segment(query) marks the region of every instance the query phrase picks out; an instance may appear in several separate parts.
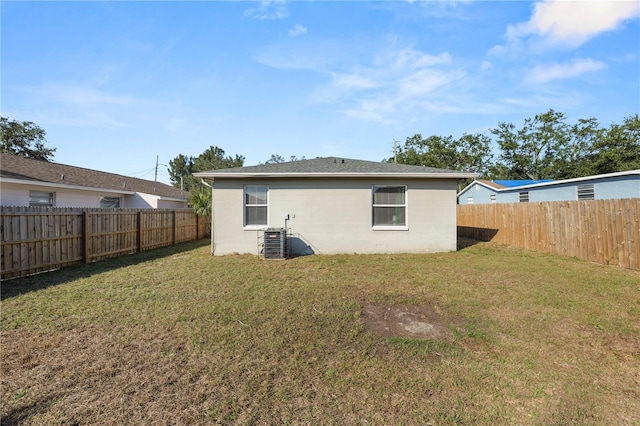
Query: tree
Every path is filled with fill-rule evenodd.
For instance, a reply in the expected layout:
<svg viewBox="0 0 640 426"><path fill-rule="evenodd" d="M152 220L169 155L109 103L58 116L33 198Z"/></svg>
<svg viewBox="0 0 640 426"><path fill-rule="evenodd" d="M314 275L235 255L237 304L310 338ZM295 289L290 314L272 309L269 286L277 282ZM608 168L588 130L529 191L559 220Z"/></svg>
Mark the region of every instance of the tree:
<svg viewBox="0 0 640 426"><path fill-rule="evenodd" d="M211 146L197 157L194 160L193 164L194 172L203 172L203 171L238 167L242 167L244 163L244 157L237 155L235 157L225 156L225 150L215 146Z"/></svg>
<svg viewBox="0 0 640 426"><path fill-rule="evenodd" d="M497 136L497 143L501 150L501 154L498 163L500 169L508 171L508 176L500 176L507 179L558 179L558 171L563 169L558 164L565 164L570 161L567 157L567 150L570 128L565 122L565 114L550 109L547 113L537 115L532 119L526 118L522 129L516 130L512 123L500 123L496 129L491 129L492 133Z"/></svg>
<svg viewBox="0 0 640 426"><path fill-rule="evenodd" d="M591 151L589 156L590 164L593 174L600 174L631 170L636 169L640 169L640 115L636 114L624 119L623 125L612 124L609 129L603 131L602 137L596 139L591 146Z"/></svg>
<svg viewBox="0 0 640 426"><path fill-rule="evenodd" d="M598 142L602 138L604 130L599 126L598 121L593 117L588 119L579 119L577 124L571 126L569 144L565 158L558 162L556 178L561 179L586 176L596 174L593 163L592 158L590 154Z"/></svg>
<svg viewBox="0 0 640 426"><path fill-rule="evenodd" d="M193 173L225 168L240 167L244 164L244 156L235 155L235 157L225 156L225 150L215 146L211 146L197 157L187 156L180 154L172 160L169 161L169 167L168 171L171 184L175 187L181 188L187 191L203 186L199 179L194 177Z"/></svg>
<svg viewBox="0 0 640 426"><path fill-rule="evenodd" d="M282 156L278 154L272 154L269 160L266 161L265 164L273 164L282 163L286 162L286 159Z"/></svg>
<svg viewBox="0 0 640 426"><path fill-rule="evenodd" d="M235 157L225 156L225 150L215 146L211 146L197 157L187 156L180 154L172 160L169 161L169 167L168 171L172 185L190 192L190 196L188 202L188 206L196 212L209 218L211 217L212 199L212 195L211 188L193 176L193 173L211 170L237 167L241 167L245 161L243 156L235 155Z"/></svg>
<svg viewBox="0 0 640 426"><path fill-rule="evenodd" d="M184 154L180 154L173 160L169 160L169 167L168 171L170 180L173 185L180 188L191 187L194 185L195 178L191 175L194 173L193 166L193 158L182 155ZM185 180L187 181L185 186Z"/></svg>
<svg viewBox="0 0 640 426"><path fill-rule="evenodd" d="M640 168L640 115L636 114L625 118L623 125L613 124L607 129L601 127L596 118L579 119L573 124L568 123L565 114L550 109L546 112L524 120L523 126L519 129L512 123L502 122L492 130L498 150L498 160L494 162L491 150L491 138L482 134L464 135L457 140L450 136L431 136L425 139L419 134L409 137L395 154L399 163L478 172L481 177L492 179L564 179L636 169ZM393 158L385 161L393 162Z"/></svg>
<svg viewBox="0 0 640 426"><path fill-rule="evenodd" d="M395 157L397 162L401 164L420 165L455 170L476 172L482 175L486 174L492 163L492 156L490 146L490 138L482 134L464 134L460 139L455 139L451 136L444 137L436 135L423 139L420 133L406 139L405 144L399 147ZM395 158L390 158L387 162L393 162Z"/></svg>
<svg viewBox="0 0 640 426"><path fill-rule="evenodd" d="M287 160L282 156L278 154L272 154L269 160L268 160L263 164L272 164L283 163L289 161L296 161L303 160L307 159L304 156L300 158L298 158L294 155L290 156L289 160Z"/></svg>
<svg viewBox="0 0 640 426"><path fill-rule="evenodd" d="M497 136L497 144L501 151L498 162L489 173L493 179L564 179L629 170L640 168L640 116L636 114L625 118L623 125L613 124L607 129L601 128L596 118L580 119L573 125L567 124L565 115L550 109L547 113L537 115L532 119L526 119L522 128L517 131L513 123L500 123L498 127L491 132Z"/></svg>
<svg viewBox="0 0 640 426"><path fill-rule="evenodd" d="M52 161L56 148L47 148L45 145L45 131L34 123L29 121L22 121L10 120L5 117L0 117L0 128L1 152L44 161Z"/></svg>

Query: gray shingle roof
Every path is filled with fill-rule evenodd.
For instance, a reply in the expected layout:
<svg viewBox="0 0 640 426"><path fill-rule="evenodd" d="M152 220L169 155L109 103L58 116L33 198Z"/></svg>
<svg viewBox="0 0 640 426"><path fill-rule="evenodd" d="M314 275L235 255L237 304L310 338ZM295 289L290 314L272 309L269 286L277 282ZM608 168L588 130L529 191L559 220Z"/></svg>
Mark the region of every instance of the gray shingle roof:
<svg viewBox="0 0 640 426"><path fill-rule="evenodd" d="M110 173L73 166L30 159L8 154L0 154L0 178L5 179L12 179L53 184L61 186L71 186L92 188L125 192L134 192L150 194L162 197L181 199L188 199L189 193L162 183Z"/></svg>
<svg viewBox="0 0 640 426"><path fill-rule="evenodd" d="M473 178L478 175L473 173L428 167L348 159L333 157L306 160L223 169L214 170L205 172L196 173L195 176L209 178L267 177L309 177L320 176L324 177L375 176L407 176L431 178Z"/></svg>

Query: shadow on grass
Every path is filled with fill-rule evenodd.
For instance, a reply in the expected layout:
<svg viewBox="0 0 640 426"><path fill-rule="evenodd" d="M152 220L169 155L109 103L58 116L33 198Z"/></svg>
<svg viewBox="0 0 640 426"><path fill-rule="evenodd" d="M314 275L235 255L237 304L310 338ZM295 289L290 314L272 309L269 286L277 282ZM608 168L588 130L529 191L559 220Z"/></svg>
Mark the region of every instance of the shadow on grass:
<svg viewBox="0 0 640 426"><path fill-rule="evenodd" d="M31 404L14 409L0 419L0 424L4 426L19 425L26 423L31 418L50 406L53 403L63 397L63 393L59 393L46 398L42 398Z"/></svg>
<svg viewBox="0 0 640 426"><path fill-rule="evenodd" d="M16 278L3 281L0 291L0 301L8 298L58 285L104 272L153 260L169 256L209 245L211 241L207 238L175 245L109 259L93 263L76 265L25 277Z"/></svg>
<svg viewBox="0 0 640 426"><path fill-rule="evenodd" d="M484 241L481 241L465 237L458 236L457 239L457 250L459 251L483 242Z"/></svg>

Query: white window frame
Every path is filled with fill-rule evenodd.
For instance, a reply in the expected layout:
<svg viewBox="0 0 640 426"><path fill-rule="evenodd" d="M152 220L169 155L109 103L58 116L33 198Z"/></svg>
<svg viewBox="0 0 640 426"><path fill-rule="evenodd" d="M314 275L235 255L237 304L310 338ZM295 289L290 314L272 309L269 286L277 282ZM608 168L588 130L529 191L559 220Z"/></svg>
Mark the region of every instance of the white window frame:
<svg viewBox="0 0 640 426"><path fill-rule="evenodd" d="M474 204L474 201L473 197L467 197L467 204L470 205Z"/></svg>
<svg viewBox="0 0 640 426"><path fill-rule="evenodd" d="M263 230L268 228L269 218L269 185L263 184L253 184L249 185L243 185L243 230ZM254 207L267 207L266 220L267 224L247 224L247 209L249 206ZM247 188L252 187L266 187L266 204L248 204L246 198L247 192Z"/></svg>
<svg viewBox="0 0 640 426"><path fill-rule="evenodd" d="M377 231L381 230L385 231L390 230L396 231L401 230L409 230L409 217L408 213L409 197L408 185L372 185L371 194L371 217L372 229ZM404 207L404 224L400 225L375 225L375 218L374 216L376 207ZM375 196L375 192L376 188L404 188L404 204L374 204Z"/></svg>
<svg viewBox="0 0 640 426"><path fill-rule="evenodd" d="M56 203L56 194L55 192L35 190L29 190L29 207L55 207Z"/></svg>
<svg viewBox="0 0 640 426"><path fill-rule="evenodd" d="M491 203L495 203L497 202L497 198L496 194L491 194L490 197L490 201Z"/></svg>

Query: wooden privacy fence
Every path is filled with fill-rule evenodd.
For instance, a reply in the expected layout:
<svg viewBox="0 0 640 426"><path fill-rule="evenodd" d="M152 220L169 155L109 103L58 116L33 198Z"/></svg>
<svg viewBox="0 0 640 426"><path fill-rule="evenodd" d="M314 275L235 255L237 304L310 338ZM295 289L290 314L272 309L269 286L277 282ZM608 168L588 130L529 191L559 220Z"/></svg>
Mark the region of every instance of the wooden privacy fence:
<svg viewBox="0 0 640 426"><path fill-rule="evenodd" d="M632 269L640 269L640 198L629 199L495 204L458 205L457 212L458 235L482 241L490 241L523 248L564 255L604 264L610 264Z"/></svg>
<svg viewBox="0 0 640 426"><path fill-rule="evenodd" d="M80 263L88 263L105 259L202 238L208 233L208 220L189 210L155 210L48 208L1 207L0 229L1 233L1 258L0 263L2 279L18 277Z"/></svg>

